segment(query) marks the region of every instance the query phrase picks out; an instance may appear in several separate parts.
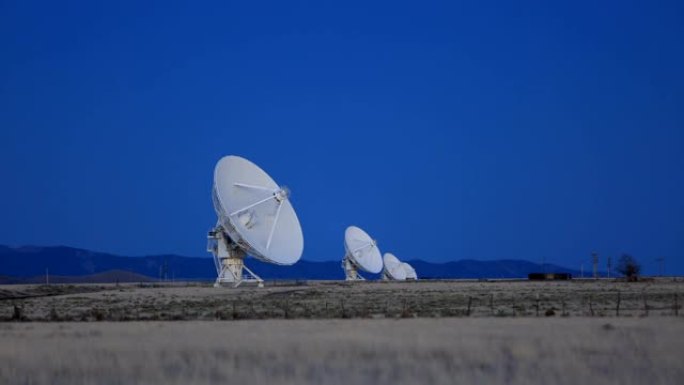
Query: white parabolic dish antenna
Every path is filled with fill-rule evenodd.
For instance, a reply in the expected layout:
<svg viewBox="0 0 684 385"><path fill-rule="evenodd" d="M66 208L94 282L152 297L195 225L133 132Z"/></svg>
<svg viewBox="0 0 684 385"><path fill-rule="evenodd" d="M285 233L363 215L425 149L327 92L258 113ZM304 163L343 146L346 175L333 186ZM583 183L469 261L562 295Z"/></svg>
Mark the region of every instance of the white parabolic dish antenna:
<svg viewBox="0 0 684 385"><path fill-rule="evenodd" d="M417 274L415 269L409 264L405 262L401 264L404 269L406 273L406 279L411 280L417 280Z"/></svg>
<svg viewBox="0 0 684 385"><path fill-rule="evenodd" d="M300 259L303 251L303 236L299 221L289 199L289 189L280 186L261 169L250 161L237 156L226 156L219 160L215 168L212 195L215 210L218 217L217 225L209 234L209 243L208 250L214 254L218 274L216 286L226 282L232 283L236 286L243 282L257 282L261 285L263 281L244 265L243 261L247 254L265 262L281 265L292 265Z"/></svg>
<svg viewBox="0 0 684 385"><path fill-rule="evenodd" d="M397 257L390 253L385 253L383 257L384 266L383 273L383 279L396 280L402 281L407 279L407 272L404 267L401 261L399 261Z"/></svg>
<svg viewBox="0 0 684 385"><path fill-rule="evenodd" d="M383 265L381 254L377 246L377 242L370 237L365 231L355 226L349 226L345 232L345 256L342 262L342 266L345 272L346 280L363 280L364 278L358 274L358 269L369 273L376 274L381 272Z"/></svg>

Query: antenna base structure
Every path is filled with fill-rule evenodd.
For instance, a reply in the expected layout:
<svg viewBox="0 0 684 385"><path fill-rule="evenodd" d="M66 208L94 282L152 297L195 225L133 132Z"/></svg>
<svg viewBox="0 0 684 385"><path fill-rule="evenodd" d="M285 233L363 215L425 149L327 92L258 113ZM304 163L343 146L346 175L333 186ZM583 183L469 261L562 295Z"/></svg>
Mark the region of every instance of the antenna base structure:
<svg viewBox="0 0 684 385"><path fill-rule="evenodd" d="M228 236L221 225L217 225L213 230L209 231L207 238L208 240L207 251L212 253L214 257L214 261L217 272L217 278L213 287L220 287L224 284L232 284L234 288L239 286L243 283L256 283L258 287L264 287L263 280L244 264L244 259L246 255L245 251Z"/></svg>
<svg viewBox="0 0 684 385"><path fill-rule="evenodd" d="M381 280L384 281L388 281L393 280L393 279L386 266L384 266L381 273ZM384 261L383 262L384 264Z"/></svg>
<svg viewBox="0 0 684 385"><path fill-rule="evenodd" d="M360 275L356 266L348 255L343 258L342 263L342 267L345 273L345 281L363 281L366 279Z"/></svg>

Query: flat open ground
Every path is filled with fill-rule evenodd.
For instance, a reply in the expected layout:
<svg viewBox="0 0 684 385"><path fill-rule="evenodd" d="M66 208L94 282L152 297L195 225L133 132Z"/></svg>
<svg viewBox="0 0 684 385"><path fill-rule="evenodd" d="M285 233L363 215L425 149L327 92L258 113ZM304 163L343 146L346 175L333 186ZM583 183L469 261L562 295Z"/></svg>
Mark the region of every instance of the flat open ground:
<svg viewBox="0 0 684 385"><path fill-rule="evenodd" d="M255 320L216 322L5 323L0 325L0 384L194 384L217 383L294 384L318 383L335 384L365 383L372 384L623 384L681 384L683 379L684 321L673 317L625 318L487 318L304 320Z"/></svg>
<svg viewBox="0 0 684 385"><path fill-rule="evenodd" d="M524 281L494 281L486 282L466 281L364 282L350 283L329 281L325 282L268 283L267 287L214 288L207 284L190 283L162 284L15 286L0 286L0 320L61 321L206 320L297 318L319 319L342 318L453 317L617 316L626 317L653 316L673 316L679 313L684 297L684 280L661 279L656 281L631 283L604 280L598 281L534 282Z"/></svg>
<svg viewBox="0 0 684 385"><path fill-rule="evenodd" d="M0 325L0 384L161 384L249 383L290 384L316 383L337 384L362 383L423 384L681 384L684 379L684 316L680 312L684 281L663 279L649 282L630 283L609 281L534 282L493 281L489 282L444 281L343 283L325 282L270 283L266 288L215 288L198 283L100 285L0 286Z"/></svg>

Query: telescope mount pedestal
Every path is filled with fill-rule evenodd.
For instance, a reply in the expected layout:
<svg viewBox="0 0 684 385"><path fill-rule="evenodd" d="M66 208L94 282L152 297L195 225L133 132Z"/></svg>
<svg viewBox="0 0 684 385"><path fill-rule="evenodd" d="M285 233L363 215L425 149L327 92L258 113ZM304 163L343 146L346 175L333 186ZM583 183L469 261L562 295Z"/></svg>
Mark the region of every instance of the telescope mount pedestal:
<svg viewBox="0 0 684 385"><path fill-rule="evenodd" d="M352 262L350 257L348 255L343 258L342 263L342 268L344 269L346 281L361 281L366 280L358 272L357 266Z"/></svg>
<svg viewBox="0 0 684 385"><path fill-rule="evenodd" d="M233 287L237 287L243 283L256 283L258 287L264 287L263 280L247 267L244 263L246 253L229 237L225 233L223 227L219 225L208 233L208 245L207 250L213 254L215 264L217 271L217 278L213 287L220 287L224 284L232 284Z"/></svg>

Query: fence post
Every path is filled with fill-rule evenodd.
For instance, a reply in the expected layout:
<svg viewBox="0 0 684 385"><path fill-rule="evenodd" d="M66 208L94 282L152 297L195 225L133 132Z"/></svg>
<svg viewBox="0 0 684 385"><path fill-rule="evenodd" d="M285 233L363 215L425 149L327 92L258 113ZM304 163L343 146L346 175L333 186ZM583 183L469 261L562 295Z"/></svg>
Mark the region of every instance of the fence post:
<svg viewBox="0 0 684 385"><path fill-rule="evenodd" d="M566 303L564 297L562 300L562 309L561 316L567 316L566 309Z"/></svg>
<svg viewBox="0 0 684 385"><path fill-rule="evenodd" d="M494 309L493 302L494 295L492 294L490 294L490 299L489 303L490 307L490 313L493 317L494 313Z"/></svg>
<svg viewBox="0 0 684 385"><path fill-rule="evenodd" d="M674 293L674 312L675 316L678 316L678 311L679 307L678 300L678 293Z"/></svg>
<svg viewBox="0 0 684 385"><path fill-rule="evenodd" d="M517 316L516 304L515 297L513 297L512 300L512 314L514 317Z"/></svg>
<svg viewBox="0 0 684 385"><path fill-rule="evenodd" d="M619 316L621 300L621 294L619 290L617 293L616 314L616 316L620 317Z"/></svg>
<svg viewBox="0 0 684 385"><path fill-rule="evenodd" d="M286 299L285 301L284 312L285 318L288 319L290 318L289 309L289 300Z"/></svg>

